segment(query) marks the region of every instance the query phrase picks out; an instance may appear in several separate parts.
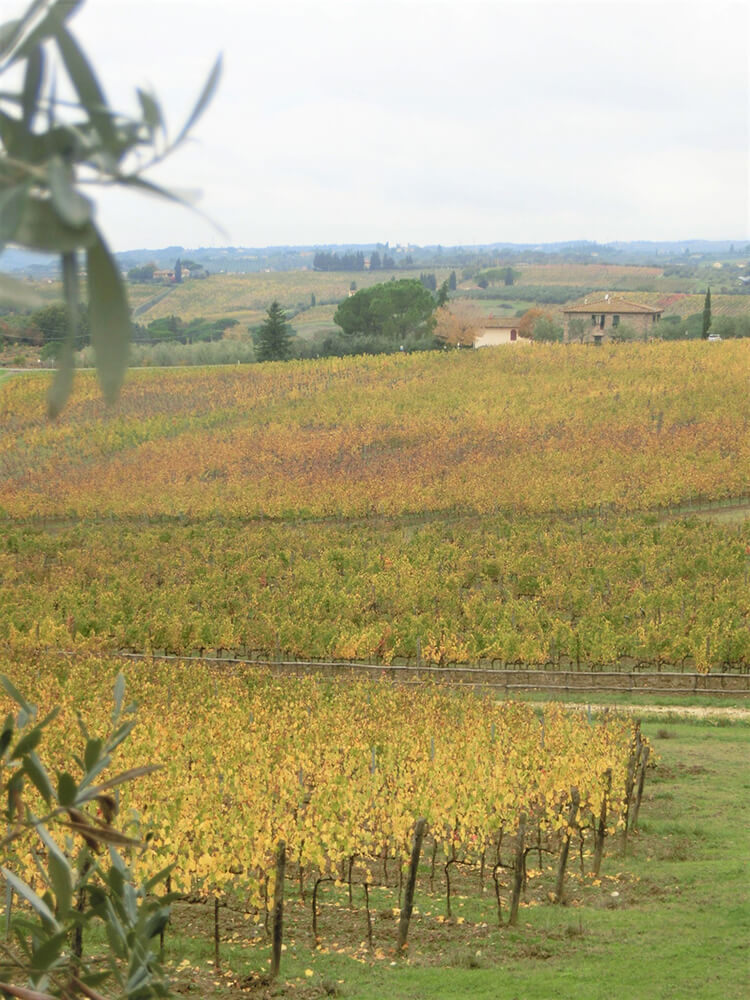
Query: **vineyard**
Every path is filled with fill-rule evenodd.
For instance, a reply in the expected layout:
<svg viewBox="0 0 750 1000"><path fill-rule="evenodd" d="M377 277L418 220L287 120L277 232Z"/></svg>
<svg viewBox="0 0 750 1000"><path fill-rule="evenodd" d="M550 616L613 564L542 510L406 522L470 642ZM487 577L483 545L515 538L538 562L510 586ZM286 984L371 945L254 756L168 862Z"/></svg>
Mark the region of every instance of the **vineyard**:
<svg viewBox="0 0 750 1000"><path fill-rule="evenodd" d="M138 707L138 726L117 751L117 770L160 765L111 796L126 830L149 846L130 855L142 878L154 878L167 867L177 901L162 943L178 976L202 976L199 995L226 996L224 975L234 976L231 996L266 995L269 950L277 970L282 948L279 899L286 898L286 996L338 995L340 979L319 981L318 967L402 968L436 947L441 975L457 940L470 969L482 964L481 943L496 935L495 965L506 967L506 949L525 961L586 947L581 912L587 912L599 947L621 902L642 898L626 852L638 852L645 885L662 900L650 873L666 847L647 833L668 798L645 807L654 755L640 725L613 713L510 701L442 683L392 684L379 666L370 680L281 675L232 662L190 663L188 655L432 665L437 676L449 664L598 671L746 672L750 666L750 521L744 516L750 487L749 344L729 340L719 346L693 342L443 353L129 374L120 403L105 411L94 378L79 372L71 404L54 424L43 418L45 376L10 378L0 388L0 669L45 712L60 705L45 738L61 795L77 783L110 727L111 694L120 670ZM42 894L44 860L18 844L3 863ZM689 512L697 498L725 505L726 521ZM181 951L185 926L204 950L193 966ZM679 982L696 981L686 956ZM696 830L681 825L674 851ZM95 964L97 941L82 945Z"/></svg>
<svg viewBox="0 0 750 1000"><path fill-rule="evenodd" d="M11 380L0 387L0 418L9 432L0 441L0 506L5 518L0 560L4 597L0 610L0 638L10 645L193 653L224 648L245 656L395 661L512 663L576 668L616 664L744 670L750 662L748 588L750 525L661 516L658 505L744 496L750 488L750 452L747 344L727 342L719 353L706 344L637 345L593 351L560 348L330 361L235 369L132 373L120 404L105 413L93 379L81 378L71 408L52 426L41 417L42 377Z"/></svg>
<svg viewBox="0 0 750 1000"><path fill-rule="evenodd" d="M521 285L572 285L585 286L592 289L617 290L635 290L661 284L664 280L662 267L605 264L520 264L517 269L517 283Z"/></svg>
<svg viewBox="0 0 750 1000"><path fill-rule="evenodd" d="M119 808L123 816L140 817L140 834L150 846L138 859L139 876L149 878L170 864L172 889L186 896L232 896L256 922L268 925L280 844L284 844L288 888L311 905L311 933L320 944L317 903L324 882L364 899L363 928L373 945L373 919L368 904L370 890L382 890L399 909L416 828L424 833L424 877L431 891L444 891L445 918L458 916L450 885L457 880L488 900L486 920L515 925L522 898L560 902L566 897L566 866L572 848L582 878L598 879L609 840L635 827L651 748L634 723L613 715L596 720L549 704L539 716L528 704L481 700L466 693L424 686L416 692L378 682L341 686L310 679L274 680L261 674L216 672L158 664L128 670L128 694L141 703L138 727L118 753L118 768L125 771L149 760L161 765L161 770L123 788ZM16 685L36 690L41 715L56 704L64 709L48 730L47 747L60 771L77 772L71 740L76 714L84 711L89 741L107 734L110 695L120 663L93 658L83 664L20 659L11 665ZM11 851L10 867L32 884L40 881L33 856Z"/></svg>
<svg viewBox="0 0 750 1000"><path fill-rule="evenodd" d="M702 312L706 294L688 294L678 290L666 290L655 292L651 291L639 292L630 297L644 304L663 309L665 317L677 315L684 318ZM716 294L712 293L712 315L714 319L721 317L747 317L750 310L746 296Z"/></svg>
<svg viewBox="0 0 750 1000"><path fill-rule="evenodd" d="M750 486L750 398L747 393L748 345L740 340L715 346L704 343L609 345L598 351L536 344L533 351L459 352L286 363L241 369L131 373L120 403L106 412L93 376L80 376L75 396L58 423L48 424L43 414L45 375L4 382L0 396L0 512L11 518L169 516L303 519L502 512L541 514L613 508L625 512L676 504L700 494L715 498L744 495Z"/></svg>
<svg viewBox="0 0 750 1000"><path fill-rule="evenodd" d="M578 520L490 517L411 524L377 523L297 525L237 522L60 524L50 531L28 526L8 529L0 553L4 598L0 612L0 636L15 647L105 648L197 654L205 650L229 649L239 656L413 663L419 652L423 663L551 664L561 669L610 664L691 665L699 670L741 668L750 664L748 524L724 527L707 521L628 516Z"/></svg>

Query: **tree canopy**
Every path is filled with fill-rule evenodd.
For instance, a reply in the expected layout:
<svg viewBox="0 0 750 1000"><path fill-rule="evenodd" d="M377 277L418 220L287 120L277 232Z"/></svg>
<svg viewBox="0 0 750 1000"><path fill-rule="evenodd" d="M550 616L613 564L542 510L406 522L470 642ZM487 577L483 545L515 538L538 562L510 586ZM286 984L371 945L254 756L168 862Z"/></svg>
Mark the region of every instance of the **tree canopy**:
<svg viewBox="0 0 750 1000"><path fill-rule="evenodd" d="M148 282L152 281L154 277L154 273L157 268L155 263L151 262L143 265L131 267L127 272L127 277L130 281L137 282Z"/></svg>
<svg viewBox="0 0 750 1000"><path fill-rule="evenodd" d="M395 342L422 337L431 333L434 326L435 299L418 279L402 279L372 286L357 292L339 305L334 316L334 321L346 334L385 337Z"/></svg>
<svg viewBox="0 0 750 1000"><path fill-rule="evenodd" d="M43 307L32 314L31 321L34 327L40 331L44 344L40 353L41 358L57 358L69 335L71 320L68 308L63 302L56 302ZM90 341L90 329L87 309L82 309L77 313L74 344L76 350L83 347Z"/></svg>
<svg viewBox="0 0 750 1000"><path fill-rule="evenodd" d="M708 288L704 302L704 307L702 317L702 336L705 340L708 336L712 323L711 300L711 295L710 288Z"/></svg>
<svg viewBox="0 0 750 1000"><path fill-rule="evenodd" d="M256 336L258 361L281 360L288 360L291 356L291 348L292 330L286 319L286 315L276 299L267 310L267 316L261 325Z"/></svg>
<svg viewBox="0 0 750 1000"><path fill-rule="evenodd" d="M536 336L536 326L539 321L544 319L552 322L552 316L547 312L536 307L532 307L526 311L520 320L518 329L520 336L530 338Z"/></svg>
<svg viewBox="0 0 750 1000"><path fill-rule="evenodd" d="M562 340L563 336L563 332L562 328L547 316L540 316L535 322L533 328L533 337L535 341L550 342L557 342Z"/></svg>
<svg viewBox="0 0 750 1000"><path fill-rule="evenodd" d="M452 310L445 305L438 307L436 315L435 337L446 346L459 347L472 347L481 327L481 319L479 315L465 306L456 308Z"/></svg>

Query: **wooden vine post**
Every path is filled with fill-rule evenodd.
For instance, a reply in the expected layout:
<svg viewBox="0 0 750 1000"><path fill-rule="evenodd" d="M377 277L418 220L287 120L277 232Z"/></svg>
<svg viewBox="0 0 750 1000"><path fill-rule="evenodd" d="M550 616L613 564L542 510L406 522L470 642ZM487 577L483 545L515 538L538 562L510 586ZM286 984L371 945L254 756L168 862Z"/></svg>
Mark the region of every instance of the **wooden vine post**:
<svg viewBox="0 0 750 1000"><path fill-rule="evenodd" d="M373 935L372 920L370 908L369 891L369 885L367 881L364 881L364 887L365 903L367 926L368 945L371 951L373 948Z"/></svg>
<svg viewBox="0 0 750 1000"><path fill-rule="evenodd" d="M636 722L634 741L629 759L626 778L624 809L624 822L622 847L624 856L627 850L627 842L630 819L630 811L636 775L643 746L641 734L640 721Z"/></svg>
<svg viewBox="0 0 750 1000"><path fill-rule="evenodd" d="M330 882L335 880L330 876L318 876L314 883L312 898L312 927L314 944L316 948L322 942L318 932L318 894L320 885L324 882Z"/></svg>
<svg viewBox="0 0 750 1000"><path fill-rule="evenodd" d="M283 906L286 859L286 843L282 841L278 843L276 863L276 871L272 920L272 954L270 975L274 980L279 974L281 958L283 935Z"/></svg>
<svg viewBox="0 0 750 1000"><path fill-rule="evenodd" d="M159 938L160 936L160 960L163 964L164 960L165 925L161 927ZM166 891L168 895L171 894L171 873L167 875L166 882Z"/></svg>
<svg viewBox="0 0 750 1000"><path fill-rule="evenodd" d="M593 865L593 873L596 878L599 874L602 860L604 843L606 832L606 827L608 803L611 792L612 776L612 771L609 767L604 773L604 781L605 785L600 812L596 829Z"/></svg>
<svg viewBox="0 0 750 1000"><path fill-rule="evenodd" d="M502 927L502 903L500 889L499 871L501 867L500 861L493 868L492 875L494 884L497 910L498 927Z"/></svg>
<svg viewBox="0 0 750 1000"><path fill-rule="evenodd" d="M527 818L524 812L519 820L514 861L514 867L513 884L508 925L513 926L517 923L518 911L524 875L525 855L525 839Z"/></svg>
<svg viewBox="0 0 750 1000"><path fill-rule="evenodd" d="M571 830L575 822L580 802L580 796L578 788L574 787L571 790L571 803L568 815L565 835L562 847L558 869L555 891L555 901L562 903L565 873L569 851L571 836Z"/></svg>
<svg viewBox="0 0 750 1000"><path fill-rule="evenodd" d="M405 955L407 948L407 939L410 920L412 915L414 894L422 845L427 823L426 818L420 818L415 825L410 862L403 902L398 928L397 955Z"/></svg>
<svg viewBox="0 0 750 1000"><path fill-rule="evenodd" d="M444 866L444 871L446 887L446 915L448 919L452 919L451 896L450 867L457 862L456 861L455 857L451 856L446 862Z"/></svg>
<svg viewBox="0 0 750 1000"><path fill-rule="evenodd" d="M648 744L643 744L641 756L640 771L636 795L631 822L631 830L637 830L638 817L643 793L646 770L650 753L650 748Z"/></svg>
<svg viewBox="0 0 750 1000"><path fill-rule="evenodd" d="M214 967L217 972L220 970L220 936L219 913L219 899L218 895L214 895Z"/></svg>

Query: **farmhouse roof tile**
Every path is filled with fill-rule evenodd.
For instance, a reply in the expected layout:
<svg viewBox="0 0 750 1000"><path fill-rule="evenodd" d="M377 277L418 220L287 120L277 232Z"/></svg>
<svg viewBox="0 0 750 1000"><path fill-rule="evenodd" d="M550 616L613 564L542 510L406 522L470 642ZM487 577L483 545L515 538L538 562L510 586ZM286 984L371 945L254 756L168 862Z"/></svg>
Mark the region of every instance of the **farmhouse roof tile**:
<svg viewBox="0 0 750 1000"><path fill-rule="evenodd" d="M566 307L563 311L565 315L574 314L616 314L625 315L632 314L651 315L655 314L660 315L662 310L614 296L610 296L606 298L594 299Z"/></svg>

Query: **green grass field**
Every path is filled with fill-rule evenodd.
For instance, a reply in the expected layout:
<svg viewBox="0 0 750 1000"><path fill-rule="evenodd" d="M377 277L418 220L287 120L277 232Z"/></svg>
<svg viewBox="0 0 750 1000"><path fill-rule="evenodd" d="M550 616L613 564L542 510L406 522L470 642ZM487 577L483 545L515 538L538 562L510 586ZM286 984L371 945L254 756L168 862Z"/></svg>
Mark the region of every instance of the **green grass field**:
<svg viewBox="0 0 750 1000"><path fill-rule="evenodd" d="M644 722L644 732L653 742L659 762L647 781L638 832L630 835L625 857L619 849L605 857L600 882L578 873L578 860L571 852L568 906L527 899L516 928L497 927L494 898L489 889L483 898L467 877L458 897L457 915L447 923L442 891L417 890L408 959L396 961L392 951L396 928L395 899L378 899L372 952L364 944L364 918L360 899L355 910L334 903L333 891L326 891L321 909L322 945L311 948L309 905L303 909L288 886L282 981L271 988L261 982L270 949L260 929L250 929L242 914L228 909L220 913L222 966L218 974L213 965L213 910L206 904L178 905L165 950L181 994L231 999L249 995L316 998L331 995L360 1000L440 1000L463 997L491 1000L609 1000L614 995L647 1000L733 1000L748 996L748 973L750 806L748 763L750 726L738 723Z"/></svg>

